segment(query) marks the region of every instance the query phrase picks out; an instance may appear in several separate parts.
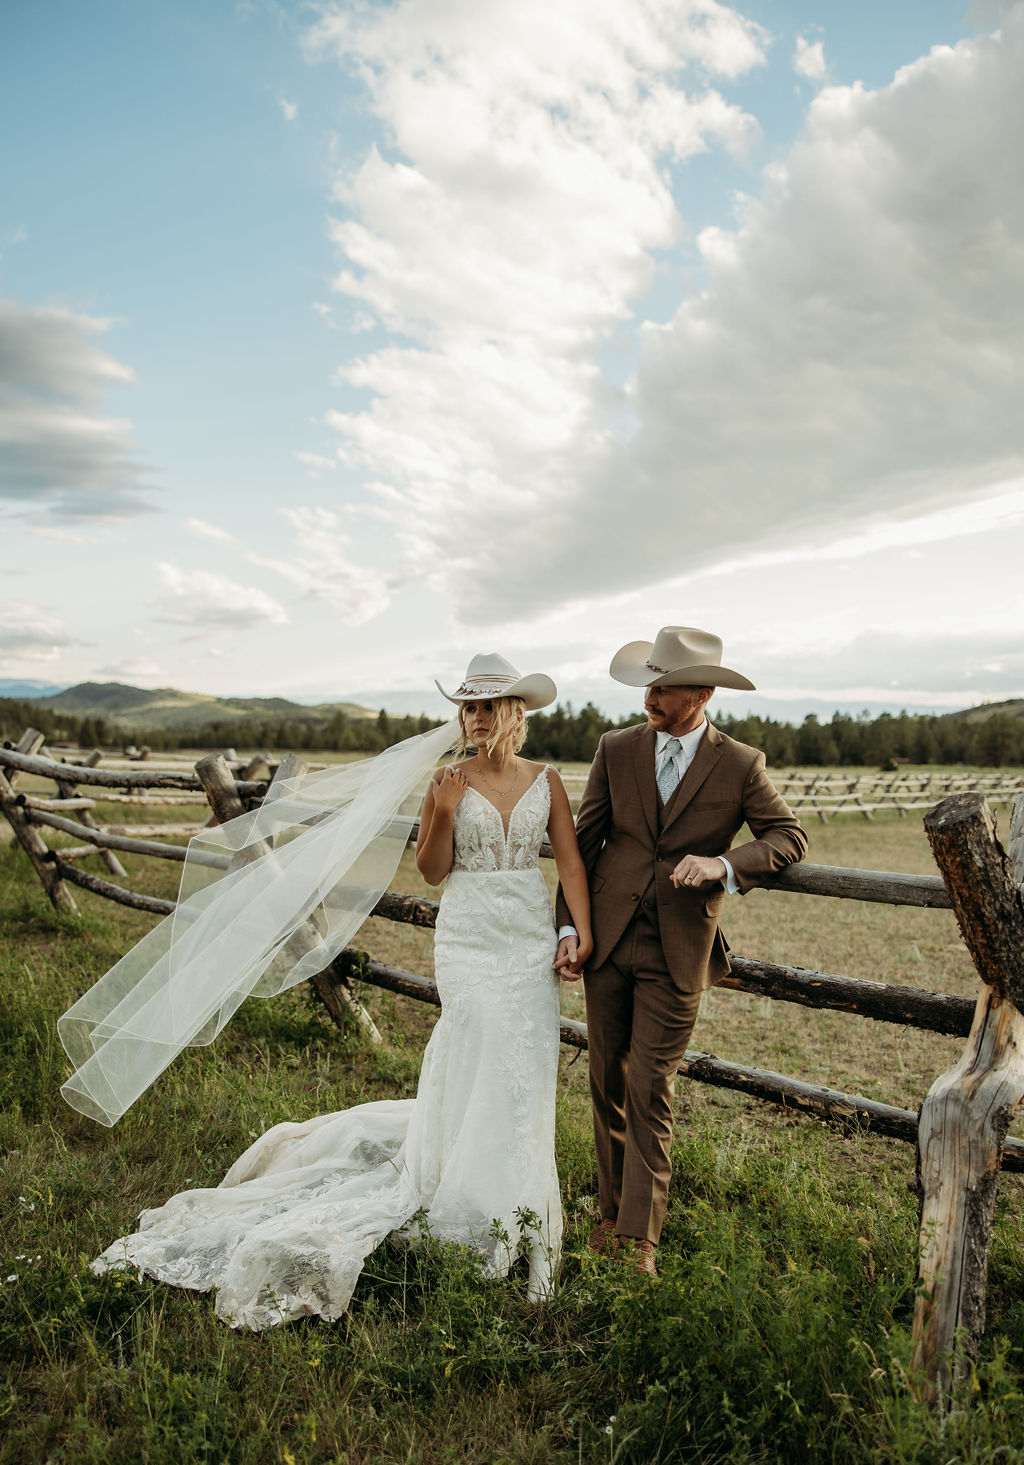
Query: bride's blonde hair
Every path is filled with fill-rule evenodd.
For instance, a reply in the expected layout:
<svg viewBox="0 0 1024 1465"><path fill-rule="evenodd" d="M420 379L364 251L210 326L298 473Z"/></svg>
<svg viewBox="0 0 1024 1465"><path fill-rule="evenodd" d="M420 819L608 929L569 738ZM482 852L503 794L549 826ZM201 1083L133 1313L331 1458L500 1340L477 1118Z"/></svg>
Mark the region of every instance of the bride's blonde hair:
<svg viewBox="0 0 1024 1465"><path fill-rule="evenodd" d="M524 700L514 697L481 698L473 700L492 702L492 724L486 747L489 756L502 761L510 749L515 754L522 748L527 736ZM469 746L465 722L466 703L461 703L459 709L459 719L461 734L459 754L466 752Z"/></svg>

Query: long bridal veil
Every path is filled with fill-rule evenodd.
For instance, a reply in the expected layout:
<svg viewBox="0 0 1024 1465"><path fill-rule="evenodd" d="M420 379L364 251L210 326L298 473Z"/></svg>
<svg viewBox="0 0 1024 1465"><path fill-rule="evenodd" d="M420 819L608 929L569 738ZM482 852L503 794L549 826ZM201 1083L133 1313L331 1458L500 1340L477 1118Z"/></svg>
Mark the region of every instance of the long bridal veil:
<svg viewBox="0 0 1024 1465"><path fill-rule="evenodd" d="M60 1091L71 1106L104 1125L112 1125L185 1046L210 1044L247 996L270 997L323 969L354 935L394 877L430 774L459 738L457 718L440 727L398 744L376 757L272 783L261 808L200 832L189 842L176 907L58 1020L59 1037L76 1070Z"/></svg>

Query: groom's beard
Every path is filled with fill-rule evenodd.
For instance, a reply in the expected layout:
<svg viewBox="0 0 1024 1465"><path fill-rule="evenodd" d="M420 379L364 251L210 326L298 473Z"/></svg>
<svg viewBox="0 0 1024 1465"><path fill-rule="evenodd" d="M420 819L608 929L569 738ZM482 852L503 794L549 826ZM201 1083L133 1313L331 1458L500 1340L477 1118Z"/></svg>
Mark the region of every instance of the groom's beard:
<svg viewBox="0 0 1024 1465"><path fill-rule="evenodd" d="M644 702L644 709L647 715L649 727L655 731L666 731L676 735L681 735L700 725L703 720L705 699L699 691L685 687L668 687L660 690L657 695L652 688Z"/></svg>

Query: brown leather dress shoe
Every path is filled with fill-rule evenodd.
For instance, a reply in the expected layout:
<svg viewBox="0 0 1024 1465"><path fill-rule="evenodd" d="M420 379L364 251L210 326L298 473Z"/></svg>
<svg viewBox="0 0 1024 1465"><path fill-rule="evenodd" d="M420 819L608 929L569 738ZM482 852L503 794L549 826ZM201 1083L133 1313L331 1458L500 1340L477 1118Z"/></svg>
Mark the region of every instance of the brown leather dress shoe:
<svg viewBox="0 0 1024 1465"><path fill-rule="evenodd" d="M602 1219L589 1238L589 1247L600 1255L615 1256L619 1247L619 1240L615 1233L615 1222L609 1219Z"/></svg>
<svg viewBox="0 0 1024 1465"><path fill-rule="evenodd" d="M618 1259L640 1275L653 1278L658 1277L655 1259L656 1247L650 1240L623 1237L619 1237Z"/></svg>

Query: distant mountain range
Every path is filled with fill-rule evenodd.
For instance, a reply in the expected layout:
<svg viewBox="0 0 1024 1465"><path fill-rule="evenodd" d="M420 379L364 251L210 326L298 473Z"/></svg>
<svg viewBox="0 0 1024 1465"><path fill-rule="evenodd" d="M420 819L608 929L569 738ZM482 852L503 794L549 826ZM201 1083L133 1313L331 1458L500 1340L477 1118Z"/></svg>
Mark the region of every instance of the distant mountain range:
<svg viewBox="0 0 1024 1465"><path fill-rule="evenodd" d="M0 697L9 698L16 700L35 699L56 695L63 691L64 687L50 684L42 681L21 679L0 679Z"/></svg>
<svg viewBox="0 0 1024 1465"><path fill-rule="evenodd" d="M64 689L27 690L33 683L0 680L0 696L36 702L39 706L62 711L78 718L101 718L113 726L130 729L192 730L217 721L240 721L251 718L278 723L288 721L327 722L339 712L351 720L377 717L377 712L352 702L324 703L308 706L280 698L221 698L166 688L146 690L124 684L86 682Z"/></svg>

